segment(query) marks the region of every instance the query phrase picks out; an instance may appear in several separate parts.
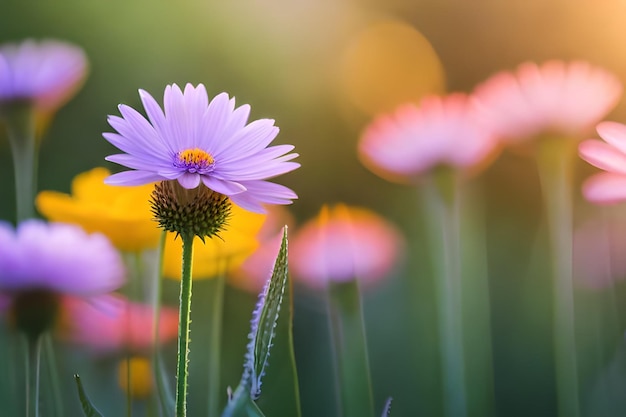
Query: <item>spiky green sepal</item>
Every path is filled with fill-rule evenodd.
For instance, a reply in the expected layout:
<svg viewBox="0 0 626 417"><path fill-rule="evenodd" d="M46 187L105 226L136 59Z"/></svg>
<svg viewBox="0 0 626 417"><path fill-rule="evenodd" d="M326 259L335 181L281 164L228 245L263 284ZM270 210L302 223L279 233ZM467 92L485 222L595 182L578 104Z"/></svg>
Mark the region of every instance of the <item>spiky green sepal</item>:
<svg viewBox="0 0 626 417"><path fill-rule="evenodd" d="M231 203L227 196L213 191L202 184L193 189L185 189L175 180L170 181L164 181L156 184L151 198L152 212L160 227L167 231L174 232L178 235L194 235L203 240L207 237L217 236L225 227L230 216L231 208Z"/></svg>

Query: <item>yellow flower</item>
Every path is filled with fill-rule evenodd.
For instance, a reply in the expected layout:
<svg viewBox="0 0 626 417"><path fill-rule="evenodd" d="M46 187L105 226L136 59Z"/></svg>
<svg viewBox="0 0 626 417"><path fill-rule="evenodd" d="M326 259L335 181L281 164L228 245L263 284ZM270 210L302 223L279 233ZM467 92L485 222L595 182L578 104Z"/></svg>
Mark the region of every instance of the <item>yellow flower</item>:
<svg viewBox="0 0 626 417"><path fill-rule="evenodd" d="M203 278L211 278L239 267L258 246L257 236L265 220L266 215L247 211L233 204L230 217L223 231L219 235L209 239L205 239L205 244L197 237L195 238L192 268L194 279ZM182 267L182 239L175 239L175 233L168 233L165 246L163 265L163 276L180 280Z"/></svg>
<svg viewBox="0 0 626 417"><path fill-rule="evenodd" d="M148 358L139 356L133 356L120 362L118 369L118 382L120 387L124 392L128 392L132 398L139 399L144 399L148 397L152 391L152 378L151 363Z"/></svg>
<svg viewBox="0 0 626 417"><path fill-rule="evenodd" d="M106 235L120 250L134 252L157 247L160 235L160 230L153 218L150 207L150 196L154 185L130 187L113 186L104 184L104 179L111 174L106 168L94 168L75 177L72 183L72 195L51 191L41 191L36 198L36 207L42 215L51 220L78 224L88 232L100 232Z"/></svg>

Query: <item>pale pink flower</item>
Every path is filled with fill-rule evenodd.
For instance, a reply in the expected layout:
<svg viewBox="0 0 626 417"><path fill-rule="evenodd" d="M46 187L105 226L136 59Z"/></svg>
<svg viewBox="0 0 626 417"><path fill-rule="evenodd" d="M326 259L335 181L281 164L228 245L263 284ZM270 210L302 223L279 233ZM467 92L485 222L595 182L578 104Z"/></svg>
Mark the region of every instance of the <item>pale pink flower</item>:
<svg viewBox="0 0 626 417"><path fill-rule="evenodd" d="M474 95L482 116L492 127L499 137L509 143L517 143L534 138L541 134L550 134L579 137L587 132L609 112L618 102L622 93L622 85L617 77L605 70L583 61L564 62L553 60L540 65L530 62L522 63L515 72L499 72L475 88Z"/></svg>
<svg viewBox="0 0 626 417"><path fill-rule="evenodd" d="M303 225L291 240L290 251L290 264L295 278L313 288L323 289L330 282L344 282L356 279L365 286L373 284L386 277L392 270L403 251L403 239L397 229L388 222L370 210L340 204L331 208L324 206L317 217Z"/></svg>
<svg viewBox="0 0 626 417"><path fill-rule="evenodd" d="M127 351L136 352L144 352L149 350L153 344L153 334L154 318L152 306L130 301L120 296L114 296L110 295L87 301L68 297L63 300L63 304L67 319L62 330L62 339L80 345L87 346L97 353L107 353ZM160 310L159 325L159 342L163 343L176 338L178 330L178 313L176 309L165 307Z"/></svg>
<svg viewBox="0 0 626 417"><path fill-rule="evenodd" d="M583 185L583 194L587 200L596 203L610 204L626 200L626 125L614 122L603 122L597 125L597 132L604 141L593 139L585 140L579 144L579 153L581 158L606 172L596 174L587 180Z"/></svg>
<svg viewBox="0 0 626 417"><path fill-rule="evenodd" d="M0 104L18 100L28 101L32 102L37 110L49 112L54 111L72 97L82 84L86 76L88 64L84 52L78 47L68 43L55 40L47 40L37 41L31 39L18 43L9 43L0 45Z"/></svg>
<svg viewBox="0 0 626 417"><path fill-rule="evenodd" d="M282 240L284 226L289 226L289 236L294 232L293 225L295 221L289 211L283 206L267 206L268 213L266 219L261 229L257 235L259 246L243 263L243 264L232 272L230 278L230 283L245 290L253 292L258 294L263 288L272 272L274 264L280 248Z"/></svg>
<svg viewBox="0 0 626 417"><path fill-rule="evenodd" d="M378 175L386 179L403 181L410 180L439 166L448 166L461 170L473 169L485 162L495 149L496 142L490 131L477 121L475 105L468 95L456 93L445 97L432 96L423 99L419 106L412 104L405 104L391 114L379 116L364 131L358 145L359 156L364 165Z"/></svg>

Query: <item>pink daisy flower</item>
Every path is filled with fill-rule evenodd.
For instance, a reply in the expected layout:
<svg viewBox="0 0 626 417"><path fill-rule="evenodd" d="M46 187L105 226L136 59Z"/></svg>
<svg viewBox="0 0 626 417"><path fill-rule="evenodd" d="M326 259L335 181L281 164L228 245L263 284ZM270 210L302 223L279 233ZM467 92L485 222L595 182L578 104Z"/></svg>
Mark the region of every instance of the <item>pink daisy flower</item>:
<svg viewBox="0 0 626 417"><path fill-rule="evenodd" d="M597 132L604 141L593 139L585 140L579 144L579 153L582 159L605 171L594 175L583 184L583 194L587 200L595 203L608 204L620 202L626 200L626 125L614 122L605 121L597 125Z"/></svg>
<svg viewBox="0 0 626 417"><path fill-rule="evenodd" d="M130 301L120 296L102 296L96 301L87 301L69 297L64 300L64 308L70 321L63 330L63 338L70 342L91 347L95 352L102 353L129 351L136 353L149 351L153 345L153 329L154 323L153 310L151 306ZM159 325L159 342L163 343L176 338L178 331L178 310L165 307L160 310Z"/></svg>
<svg viewBox="0 0 626 417"><path fill-rule="evenodd" d="M300 164L290 161L299 155L289 152L295 148L291 145L268 146L279 132L272 119L259 119L246 125L251 107L245 104L235 109L235 100L222 92L209 102L205 87L201 84L195 87L188 83L183 91L174 83L166 87L164 95L164 112L151 95L141 89L139 93L148 119L126 105L118 106L122 117L109 116L108 122L118 133L103 133L104 138L125 153L108 156L106 159L132 169L107 177L106 183L114 185L139 185L157 181L176 180L184 189L194 189L202 184L213 191L230 197L232 202L250 211L264 212L262 204L290 204L297 196L291 189L266 180L299 168Z"/></svg>
<svg viewBox="0 0 626 417"><path fill-rule="evenodd" d="M419 106L412 104L403 105L391 114L378 117L365 129L358 145L359 156L364 165L381 177L392 180L407 181L432 170L439 166L450 166L456 169L465 170L477 167L494 153L496 143L490 131L478 123L473 102L466 94L457 93L444 97L433 96L423 99Z"/></svg>
<svg viewBox="0 0 626 417"><path fill-rule="evenodd" d="M340 204L332 208L323 207L318 217L303 225L291 240L290 251L290 265L296 278L313 288L324 289L329 281L344 282L357 279L366 286L376 283L390 273L403 249L403 240L397 229L381 217L366 209Z"/></svg>
<svg viewBox="0 0 626 417"><path fill-rule="evenodd" d="M521 64L515 72L501 72L494 75L475 89L474 95L482 114L500 138L510 143L516 143L533 138L542 133L550 133L571 136L579 136L589 130L613 108L621 97L622 86L618 78L607 71L583 61L565 62L553 60L540 65L529 62Z"/></svg>
<svg viewBox="0 0 626 417"><path fill-rule="evenodd" d="M11 43L0 45L0 104L20 100L32 101L37 110L53 112L71 98L83 83L87 72L88 62L82 49L68 43L55 40L47 40L37 41L28 39L20 43Z"/></svg>
<svg viewBox="0 0 626 417"><path fill-rule="evenodd" d="M245 290L258 294L266 284L268 279L271 275L274 264L282 242L283 234L283 228L286 224L289 228L289 234L292 234L294 230L292 226L295 222L294 218L284 206L270 206L268 209L268 214L264 223L257 236L260 245L252 254L248 256L241 266L234 270L229 277L229 282L234 285Z"/></svg>

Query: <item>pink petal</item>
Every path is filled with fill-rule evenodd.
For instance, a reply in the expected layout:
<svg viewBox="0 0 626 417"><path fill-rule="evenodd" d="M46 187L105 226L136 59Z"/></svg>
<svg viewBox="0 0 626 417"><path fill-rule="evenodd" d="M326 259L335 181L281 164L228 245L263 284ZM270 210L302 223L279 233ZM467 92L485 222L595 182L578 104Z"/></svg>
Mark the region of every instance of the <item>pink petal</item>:
<svg viewBox="0 0 626 417"><path fill-rule="evenodd" d="M611 204L620 202L626 200L626 175L607 172L603 172L595 175L586 180L583 185L582 192L586 199L592 202L596 203Z"/></svg>
<svg viewBox="0 0 626 417"><path fill-rule="evenodd" d="M626 154L626 125L619 123L608 121L599 123L596 127L596 129L601 138L605 140L605 141L619 150L624 154Z"/></svg>
<svg viewBox="0 0 626 417"><path fill-rule="evenodd" d="M584 160L597 167L603 170L622 174L626 175L626 155L610 145L601 141L592 139L584 141L579 144L579 154Z"/></svg>

